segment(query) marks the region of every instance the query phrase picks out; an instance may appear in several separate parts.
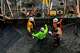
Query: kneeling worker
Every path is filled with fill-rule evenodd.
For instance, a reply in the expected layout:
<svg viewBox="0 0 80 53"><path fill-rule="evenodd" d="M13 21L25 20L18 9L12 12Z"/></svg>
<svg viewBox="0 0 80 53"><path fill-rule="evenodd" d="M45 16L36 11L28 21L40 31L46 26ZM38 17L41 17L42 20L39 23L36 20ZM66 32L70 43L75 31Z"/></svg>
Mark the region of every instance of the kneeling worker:
<svg viewBox="0 0 80 53"><path fill-rule="evenodd" d="M39 44L40 48L44 42L44 40L46 40L48 32L48 27L45 23L45 27L42 27L39 32L33 33L32 35L34 39L37 39L37 43Z"/></svg>

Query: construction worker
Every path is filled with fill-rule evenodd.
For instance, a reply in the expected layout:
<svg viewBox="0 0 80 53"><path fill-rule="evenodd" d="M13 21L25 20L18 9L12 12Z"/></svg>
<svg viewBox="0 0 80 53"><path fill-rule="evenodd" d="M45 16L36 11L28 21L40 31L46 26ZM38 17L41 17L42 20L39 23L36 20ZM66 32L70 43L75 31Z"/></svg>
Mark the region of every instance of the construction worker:
<svg viewBox="0 0 80 53"><path fill-rule="evenodd" d="M45 26L41 28L39 32L32 33L33 38L36 39L37 39L37 44L41 47L45 40L46 40L48 32L48 27L45 23Z"/></svg>
<svg viewBox="0 0 80 53"><path fill-rule="evenodd" d="M41 40L45 38L48 31L48 27L45 23L45 27L43 27L39 30L42 30L38 32L32 34L35 39L36 36L36 38Z"/></svg>
<svg viewBox="0 0 80 53"><path fill-rule="evenodd" d="M33 17L30 17L27 23L27 28L28 32L32 32L33 29L34 19Z"/></svg>
<svg viewBox="0 0 80 53"><path fill-rule="evenodd" d="M62 19L61 17L59 21L57 18L54 18L53 21L53 29L56 30L58 24L60 28L63 33L62 21Z"/></svg>
<svg viewBox="0 0 80 53"><path fill-rule="evenodd" d="M59 46L60 45L60 41L61 41L63 37L62 34L62 30L61 26L62 18L60 21L56 18L54 18L53 21L53 25L54 33L53 31L54 35L54 41L55 39L54 44L55 46Z"/></svg>

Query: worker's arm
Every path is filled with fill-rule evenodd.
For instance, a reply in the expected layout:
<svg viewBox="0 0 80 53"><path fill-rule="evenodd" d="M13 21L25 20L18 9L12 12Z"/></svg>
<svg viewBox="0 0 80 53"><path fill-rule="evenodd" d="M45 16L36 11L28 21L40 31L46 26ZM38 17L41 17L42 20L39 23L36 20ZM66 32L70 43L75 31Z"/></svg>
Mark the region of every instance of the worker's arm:
<svg viewBox="0 0 80 53"><path fill-rule="evenodd" d="M37 35L36 34L32 33L33 40Z"/></svg>
<svg viewBox="0 0 80 53"><path fill-rule="evenodd" d="M6 19L10 19L10 17L6 16L5 17Z"/></svg>
<svg viewBox="0 0 80 53"><path fill-rule="evenodd" d="M32 33L33 38L34 37L38 37L40 32L36 32L38 33Z"/></svg>
<svg viewBox="0 0 80 53"><path fill-rule="evenodd" d="M63 32L63 28L62 21L63 19L61 18L58 24L60 24L60 27Z"/></svg>
<svg viewBox="0 0 80 53"><path fill-rule="evenodd" d="M11 17L5 16L2 14L0 14L0 16L1 16L7 19L11 19L9 18Z"/></svg>
<svg viewBox="0 0 80 53"><path fill-rule="evenodd" d="M63 21L62 17L59 22L56 24L58 24L62 23L62 19Z"/></svg>
<svg viewBox="0 0 80 53"><path fill-rule="evenodd" d="M46 23L45 26L44 34L48 33L48 27Z"/></svg>

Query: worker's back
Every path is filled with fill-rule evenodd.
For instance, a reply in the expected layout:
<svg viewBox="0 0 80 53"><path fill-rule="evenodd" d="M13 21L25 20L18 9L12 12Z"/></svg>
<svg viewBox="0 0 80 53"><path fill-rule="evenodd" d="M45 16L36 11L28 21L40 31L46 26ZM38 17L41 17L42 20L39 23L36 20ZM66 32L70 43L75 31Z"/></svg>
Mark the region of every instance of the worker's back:
<svg viewBox="0 0 80 53"><path fill-rule="evenodd" d="M27 29L30 33L32 28L33 30L33 24L29 21L28 21L27 25Z"/></svg>
<svg viewBox="0 0 80 53"><path fill-rule="evenodd" d="M48 26L46 24L45 27L44 31L40 31L36 33L31 34L33 35L33 37L39 38L37 39L42 39L46 38L48 31Z"/></svg>

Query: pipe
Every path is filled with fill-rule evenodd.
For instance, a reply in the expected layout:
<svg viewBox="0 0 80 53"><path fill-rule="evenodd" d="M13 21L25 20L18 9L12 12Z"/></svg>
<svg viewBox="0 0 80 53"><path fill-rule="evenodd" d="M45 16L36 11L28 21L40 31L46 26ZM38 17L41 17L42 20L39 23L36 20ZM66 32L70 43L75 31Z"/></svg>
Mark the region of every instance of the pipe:
<svg viewBox="0 0 80 53"><path fill-rule="evenodd" d="M10 5L8 0L6 0L8 7L11 13L12 18L13 16L13 14L11 10Z"/></svg>
<svg viewBox="0 0 80 53"><path fill-rule="evenodd" d="M80 13L79 6L79 0L77 0L77 6L76 7L78 16L77 14L77 16L80 17Z"/></svg>

